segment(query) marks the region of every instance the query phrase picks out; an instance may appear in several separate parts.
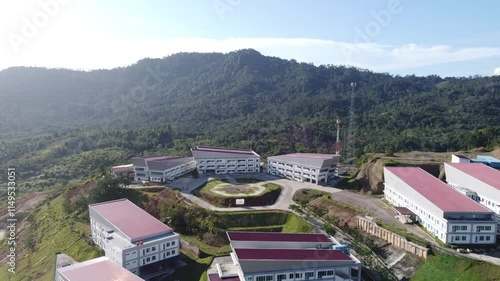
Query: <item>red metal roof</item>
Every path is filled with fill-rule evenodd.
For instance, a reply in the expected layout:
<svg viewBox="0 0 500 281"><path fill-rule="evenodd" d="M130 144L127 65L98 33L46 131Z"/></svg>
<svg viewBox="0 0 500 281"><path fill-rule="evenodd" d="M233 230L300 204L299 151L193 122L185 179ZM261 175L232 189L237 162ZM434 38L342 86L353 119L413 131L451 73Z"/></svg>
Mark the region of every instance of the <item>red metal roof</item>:
<svg viewBox="0 0 500 281"><path fill-rule="evenodd" d="M500 171L497 170L491 167L481 163L446 163L449 165L477 179L499 190L500 190Z"/></svg>
<svg viewBox="0 0 500 281"><path fill-rule="evenodd" d="M70 281L108 281L112 280L119 281L143 281L143 279L137 276L130 272L126 269L113 262L108 259L103 259L99 258L97 259L75 264L66 268L60 268L59 272Z"/></svg>
<svg viewBox="0 0 500 281"><path fill-rule="evenodd" d="M328 250L306 249L236 249L234 250L239 260L306 260L329 261L347 261L351 260L343 251L339 250Z"/></svg>
<svg viewBox="0 0 500 281"><path fill-rule="evenodd" d="M220 278L218 274L209 274L208 277L209 277L209 281L240 281L240 278L238 277L234 277L224 278Z"/></svg>
<svg viewBox="0 0 500 281"><path fill-rule="evenodd" d="M272 156L270 157L282 157L299 158L318 159L323 159L323 160L335 158L333 157L340 157L340 155L332 154L324 154L304 153L294 153L292 154L286 154L282 155Z"/></svg>
<svg viewBox="0 0 500 281"><path fill-rule="evenodd" d="M161 222L142 209L126 199L112 201L90 205L91 208L97 212L120 230L131 239L132 243L140 239L171 232L171 228Z"/></svg>
<svg viewBox="0 0 500 281"><path fill-rule="evenodd" d="M469 212L492 213L489 210L467 197L463 195L435 177L418 167L384 167L389 171L398 177L432 203L445 212ZM397 185L393 188L397 189Z"/></svg>
<svg viewBox="0 0 500 281"><path fill-rule="evenodd" d="M298 242L333 242L326 235L322 234L315 234L293 233L287 233L265 232L227 232L228 236L231 241L271 241Z"/></svg>
<svg viewBox="0 0 500 281"><path fill-rule="evenodd" d="M412 211L405 207L394 207L395 210L402 215L415 215Z"/></svg>
<svg viewBox="0 0 500 281"><path fill-rule="evenodd" d="M209 147L202 147L198 146L197 148L194 148L191 150L196 151L216 152L229 153L243 154L250 155L255 155L255 153L251 150L235 149L231 148L227 148Z"/></svg>

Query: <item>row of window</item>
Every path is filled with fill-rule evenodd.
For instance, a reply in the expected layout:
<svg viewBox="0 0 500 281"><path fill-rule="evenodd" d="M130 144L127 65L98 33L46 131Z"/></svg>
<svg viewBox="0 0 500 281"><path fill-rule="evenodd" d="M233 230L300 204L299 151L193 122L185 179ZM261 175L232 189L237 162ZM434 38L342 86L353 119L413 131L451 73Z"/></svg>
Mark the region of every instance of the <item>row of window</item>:
<svg viewBox="0 0 500 281"><path fill-rule="evenodd" d="M256 162L260 161L257 159L249 158L247 159L227 159L207 160L198 160L198 163L202 164L203 163L209 163L207 164L216 163L235 163L252 162Z"/></svg>
<svg viewBox="0 0 500 281"><path fill-rule="evenodd" d="M149 253L152 253L157 251L157 246L152 246L150 247L149 247L142 249L142 254L145 255ZM161 244L161 248L164 250L172 246L174 246L176 245L176 241L174 239L174 241L163 243Z"/></svg>
<svg viewBox="0 0 500 281"><path fill-rule="evenodd" d="M315 275L313 270L309 272L291 273L288 274L288 280L287 278L287 274L280 274L276 275L276 281L293 280L294 278L299 280L302 279L306 280L313 279ZM321 270L323 271L318 271L318 279L320 279L324 277L327 277L334 276L334 270ZM275 281L274 276L275 275L263 275L261 276L257 276L255 277L255 281ZM250 275L250 277L247 277L247 281L253 281L253 279Z"/></svg>
<svg viewBox="0 0 500 281"><path fill-rule="evenodd" d="M170 251L162 253L159 260L157 254L147 257L141 259L141 265L145 265L147 264L157 262L155 261L166 259L171 256L173 256L176 254L176 250L175 249Z"/></svg>

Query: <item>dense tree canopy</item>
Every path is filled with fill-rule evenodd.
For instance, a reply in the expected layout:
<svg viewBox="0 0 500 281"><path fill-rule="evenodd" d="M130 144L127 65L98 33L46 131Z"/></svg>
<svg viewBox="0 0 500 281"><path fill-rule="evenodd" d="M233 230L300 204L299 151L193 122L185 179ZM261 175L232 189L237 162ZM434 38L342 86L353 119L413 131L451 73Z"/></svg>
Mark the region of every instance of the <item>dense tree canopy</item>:
<svg viewBox="0 0 500 281"><path fill-rule="evenodd" d="M335 152L336 117L342 121L341 137L345 144L350 119L349 114L352 96L354 100L353 136L355 155L371 152L423 150L428 151L445 151L500 144L500 77L443 78L436 76L396 76L341 66L319 66L264 56L253 50L242 50L225 54L180 53L160 59L144 59L131 66L109 70L83 71L19 67L0 71L0 166L13 165L20 168L24 176L43 186L52 185L55 178L67 180L85 175L99 167L127 161L131 156L146 153L171 153L188 155L190 147L199 144L251 148L264 156L295 151Z"/></svg>

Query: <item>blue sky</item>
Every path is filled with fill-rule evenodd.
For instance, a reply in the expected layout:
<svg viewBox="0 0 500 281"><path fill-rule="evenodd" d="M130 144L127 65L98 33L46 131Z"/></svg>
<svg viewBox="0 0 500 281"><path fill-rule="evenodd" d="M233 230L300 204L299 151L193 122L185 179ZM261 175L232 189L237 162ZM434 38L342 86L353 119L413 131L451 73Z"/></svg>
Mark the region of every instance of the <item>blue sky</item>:
<svg viewBox="0 0 500 281"><path fill-rule="evenodd" d="M321 0L317 1L305 0L297 1L229 0L139 1L59 0L17 1L11 0L0 3L0 31L3 35L0 41L0 69L18 65L61 67L80 69L110 68L129 65L144 57L162 57L178 52L228 52L244 48L253 48L264 54L316 64L335 64L351 65L376 71L404 75L410 74L423 75L435 74L446 76L492 75L496 72L500 74L500 1L469 1L391 0L351 1Z"/></svg>

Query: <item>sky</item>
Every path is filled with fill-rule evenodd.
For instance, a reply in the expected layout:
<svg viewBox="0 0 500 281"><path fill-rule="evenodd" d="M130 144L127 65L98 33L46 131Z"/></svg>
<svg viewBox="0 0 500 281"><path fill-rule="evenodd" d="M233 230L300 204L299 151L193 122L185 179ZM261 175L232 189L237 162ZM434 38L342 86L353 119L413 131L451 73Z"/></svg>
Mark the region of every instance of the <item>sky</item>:
<svg viewBox="0 0 500 281"><path fill-rule="evenodd" d="M16 66L36 66L84 70L105 69L130 65L143 58L159 58L180 52L231 52L239 49L252 48L266 55L316 64L347 65L397 75L438 75L443 76L500 75L500 1L492 0L477 1L425 0L260 0L107 0L2 0L0 6L0 69Z"/></svg>

